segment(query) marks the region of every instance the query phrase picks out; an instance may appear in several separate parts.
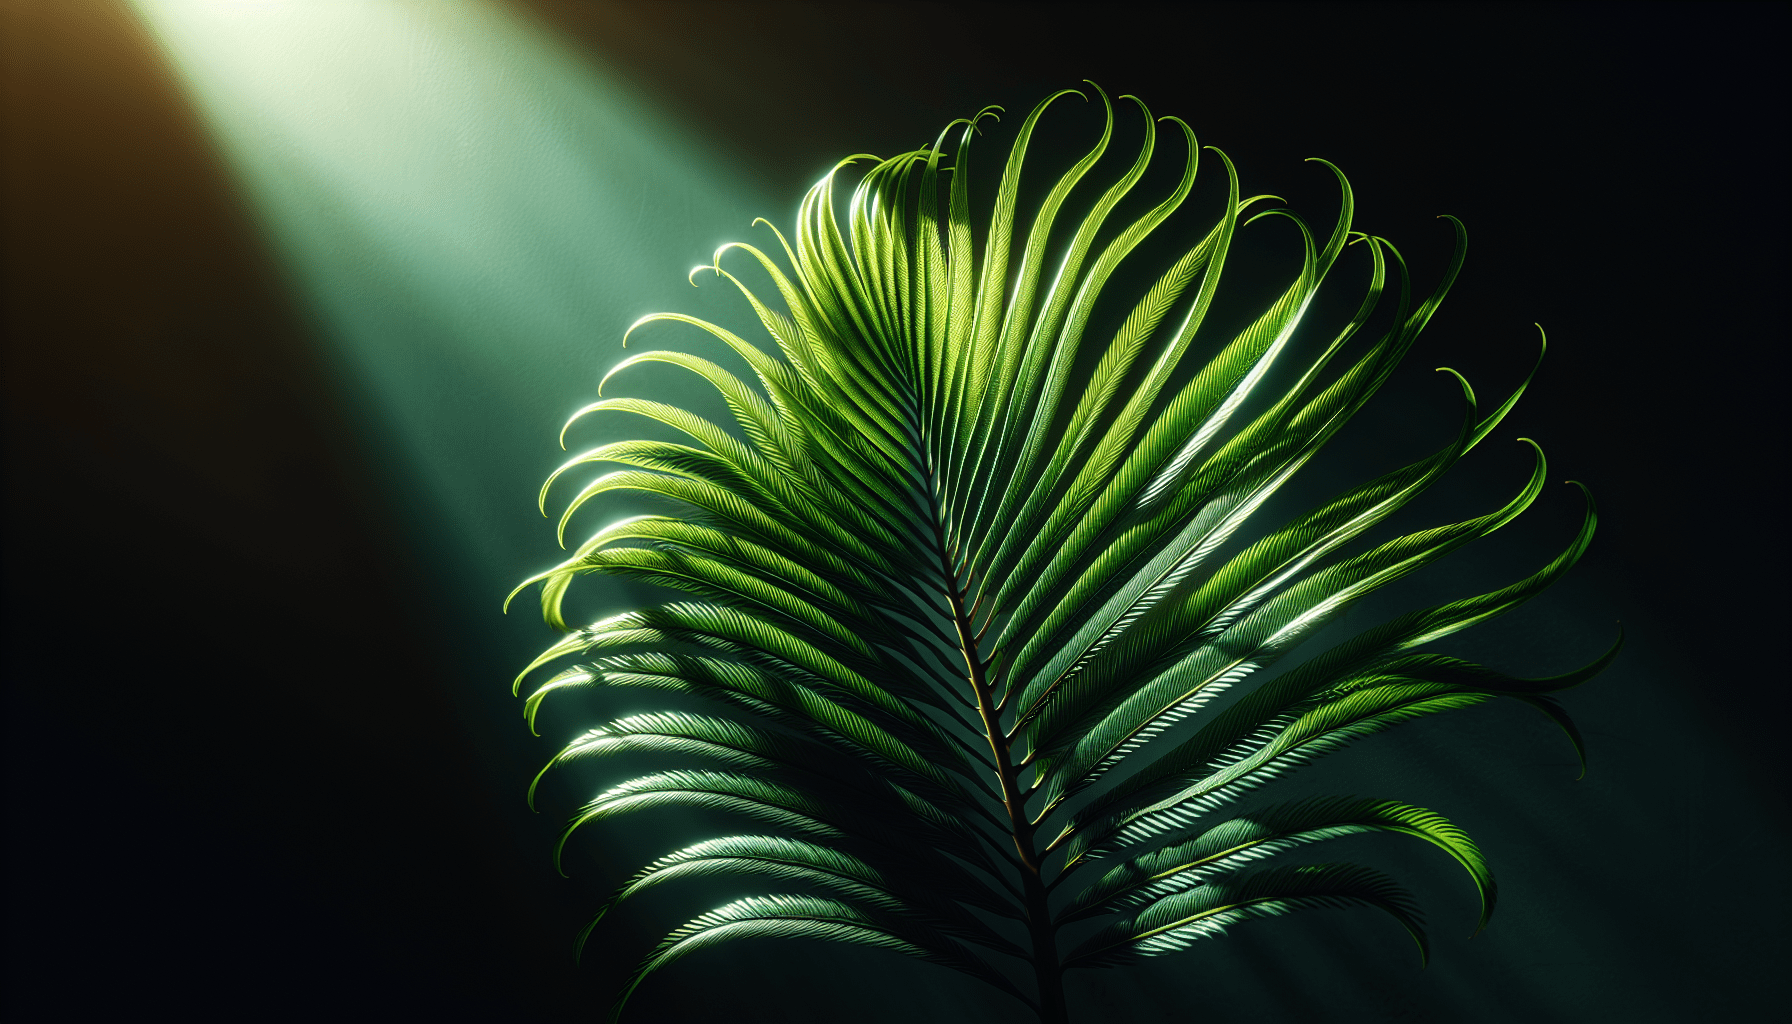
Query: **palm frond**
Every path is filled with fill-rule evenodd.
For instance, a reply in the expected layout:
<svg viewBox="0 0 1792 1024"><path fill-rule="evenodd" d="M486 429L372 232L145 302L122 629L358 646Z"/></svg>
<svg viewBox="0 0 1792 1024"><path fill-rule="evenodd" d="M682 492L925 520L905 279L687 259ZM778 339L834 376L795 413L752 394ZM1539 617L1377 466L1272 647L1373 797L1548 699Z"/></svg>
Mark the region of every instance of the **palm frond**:
<svg viewBox="0 0 1792 1024"><path fill-rule="evenodd" d="M1413 719L1499 697L1531 704L1583 743L1553 694L1597 674L1618 650L1565 675L1529 681L1419 648L1521 605L1564 574L1585 551L1597 524L1590 500L1578 535L1539 571L1503 588L1399 616L1282 669L1278 663L1368 595L1503 527L1540 498L1547 470L1542 451L1509 500L1477 517L1362 543L1478 449L1513 410L1531 375L1488 412L1461 377L1462 422L1430 455L1351 488L1287 521L1271 521L1273 500L1390 378L1448 295L1467 254L1463 225L1439 284L1417 299L1406 265L1389 241L1353 228L1355 198L1343 171L1321 160L1340 192L1339 215L1322 236L1268 196L1245 196L1230 158L1128 95L1143 120L1139 146L1103 184L1092 180L1115 139L1116 107L1099 89L1048 96L1019 126L988 211L974 211L969 167L998 108L949 125L934 144L885 159L860 154L843 160L805 195L789 235L762 220L771 244L726 244L694 275L731 284L766 331L760 342L681 313L644 316L624 337L680 325L707 332L746 369L667 349L630 354L565 428L621 412L672 428L682 441L615 440L577 454L553 472L539 495L543 512L561 477L601 467L566 503L557 533L613 491L646 494L676 510L608 523L510 595L538 584L544 620L565 634L517 677L572 658L523 703L532 730L547 699L580 687L644 687L690 694L709 710L635 713L584 731L544 767L645 750L698 761L607 786L573 817L555 853L584 825L666 806L733 811L784 833L709 838L660 857L623 885L586 934L620 901L660 883L708 875L762 876L816 892L750 896L690 920L647 956L624 991L684 955L733 937L809 937L872 945L965 971L1064 1022L1062 972L1176 951L1245 920L1320 907L1375 906L1426 942L1412 901L1383 876L1353 865L1260 866L1315 842L1362 832L1400 833L1434 844L1467 870L1490 916L1497 890L1480 848L1439 813L1387 799L1321 798L1215 815L1273 780L1338 748ZM1300 242L1272 299L1239 327L1213 317L1235 246L1257 222L1289 224ZM1060 100L1098 101L1102 130L1028 211L1028 150ZM713 386L727 411L722 423L658 401L600 395L621 371L647 362L676 366ZM1219 210L1168 268L1135 269L1139 246L1185 212L1204 156L1225 175ZM595 573L660 586L681 596L572 629L562 609L574 580ZM1315 333L1306 326L1315 297L1359 255L1360 297L1346 321ZM1165 193L1130 202L1163 148L1180 169ZM1109 925L1065 956L1056 937L1065 924L1105 916ZM1124 849L1126 856L1075 891L1061 884ZM835 180L856 164L865 170L842 210ZM991 954L1032 972L1032 992L1014 984ZM1095 334L1108 309L1125 313L1109 337ZM741 274L748 269L771 283L763 296Z"/></svg>

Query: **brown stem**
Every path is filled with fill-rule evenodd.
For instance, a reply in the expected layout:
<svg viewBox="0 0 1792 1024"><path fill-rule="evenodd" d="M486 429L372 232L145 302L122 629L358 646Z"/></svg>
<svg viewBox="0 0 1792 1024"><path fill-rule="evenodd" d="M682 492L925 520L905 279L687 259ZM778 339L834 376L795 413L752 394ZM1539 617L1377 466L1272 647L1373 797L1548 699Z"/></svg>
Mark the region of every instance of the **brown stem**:
<svg viewBox="0 0 1792 1024"><path fill-rule="evenodd" d="M988 664L982 659L970 612L965 605L966 584L961 583L948 550L942 522L937 515L934 526L943 577L951 583L947 596L970 683L995 761L1003 801L1022 870L1023 898L1038 992L1038 1010L1042 1024L1068 1024L1062 981L1062 969L1056 945L1055 928L1049 914L1047 889L1041 878L1040 858L1035 846L1035 827L1025 813L1026 796L1018 780L1021 769L1011 756L1011 743L1000 726L1000 714L988 676Z"/></svg>

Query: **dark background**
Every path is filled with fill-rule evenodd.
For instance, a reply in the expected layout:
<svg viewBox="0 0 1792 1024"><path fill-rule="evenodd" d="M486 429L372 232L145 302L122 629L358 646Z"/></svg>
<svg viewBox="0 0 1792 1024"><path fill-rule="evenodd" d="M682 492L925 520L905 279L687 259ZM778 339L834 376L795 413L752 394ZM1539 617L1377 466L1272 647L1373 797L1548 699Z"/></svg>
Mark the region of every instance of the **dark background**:
<svg viewBox="0 0 1792 1024"><path fill-rule="evenodd" d="M1592 743L1593 771L1580 783L1545 726L1512 710L1478 709L1338 769L1413 781L1391 795L1485 808L1472 829L1501 871L1505 904L1488 932L1469 944L1466 885L1420 853L1410 861L1443 940L1428 972L1368 914L1262 924L1149 967L1080 979L1071 996L1080 1019L1438 1020L1723 1021L1764 1018L1785 958L1784 396L1785 234L1784 5L1245 5L623 4L532 2L522 9L601 56L792 200L835 155L919 146L947 121L995 101L1016 110L1085 76L1183 117L1238 161L1248 190L1312 195L1326 184L1301 157L1324 155L1352 174L1361 226L1397 241L1425 284L1449 251L1437 212L1461 216L1473 238L1465 277L1390 396L1446 361L1501 394L1529 366L1533 319L1550 329L1551 357L1512 425L1548 448L1553 482L1536 518L1487 558L1532 566L1571 532L1579 507L1554 480L1585 479L1600 499L1601 534L1569 582L1485 642L1520 650L1523 670L1553 671L1597 654L1622 618L1631 646L1610 673L1567 699ZM547 747L526 741L502 690L510 672L431 613L428 576L300 312L195 117L137 21L116 2L5 3L7 1008L12 1020L160 1012L349 1018L579 1019L607 1009L620 971L690 906L666 901L622 920L579 970L569 940L627 865L560 880L544 855L565 804L531 817L517 796ZM694 957L641 990L638 1020L914 1018L1025 1019L942 971L869 952L759 943ZM1403 399L1389 397L1355 441L1359 450L1400 432Z"/></svg>

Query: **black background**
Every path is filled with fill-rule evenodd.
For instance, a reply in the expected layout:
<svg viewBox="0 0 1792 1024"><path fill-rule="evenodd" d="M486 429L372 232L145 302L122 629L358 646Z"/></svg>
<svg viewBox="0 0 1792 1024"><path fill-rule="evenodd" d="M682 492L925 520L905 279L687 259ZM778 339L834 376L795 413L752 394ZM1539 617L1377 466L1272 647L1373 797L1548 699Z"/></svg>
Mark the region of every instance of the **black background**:
<svg viewBox="0 0 1792 1024"><path fill-rule="evenodd" d="M1500 391L1529 365L1533 319L1550 329L1551 355L1516 424L1599 496L1602 530L1566 597L1507 635L1536 640L1555 668L1597 652L1618 616L1633 637L1625 662L1568 702L1588 731L1605 788L1576 795L1563 768L1510 779L1513 805L1548 790L1558 820L1594 798L1626 809L1628 827L1575 845L1526 844L1521 810L1496 821L1512 914L1523 914L1526 872L1552 876L1531 891L1585 896L1572 913L1612 913L1611 941L1583 969L1462 945L1456 985L1411 981L1411 963L1366 962L1367 989L1325 992L1323 962L1383 923L1353 920L1277 949L1274 923L1225 941L1226 955L1266 962L1251 1011L1273 1020L1738 1020L1762 1017L1785 953L1784 652L1785 5L1272 4L1084 5L542 3L521 9L600 55L791 199L837 154L911 147L991 101L1017 109L1083 77L1141 96L1235 157L1251 191L1320 190L1313 154L1345 167L1359 191L1358 225L1399 241L1423 284L1448 255L1444 211L1470 225L1469 267L1412 372L1448 361ZM446 664L399 521L383 500L313 343L218 159L142 29L119 3L44 1L6 4L7 1010L13 1020L153 1012L566 1020L602 1013L620 971L669 919L648 915L575 972L568 941L612 876L567 888L541 854L554 825L517 811L520 782L476 756L464 710L444 693L465 667ZM643 989L640 1019L836 1019L873 992L866 1019L905 1019L912 986L946 985L931 968L745 948L685 964ZM1201 1017L1201 950L1170 969L1113 975L1072 994L1085 1020ZM1525 562L1565 538L1579 510L1554 491L1543 516ZM862 972L802 982L796 955ZM1488 994L1506 976L1531 978L1505 1004Z"/></svg>

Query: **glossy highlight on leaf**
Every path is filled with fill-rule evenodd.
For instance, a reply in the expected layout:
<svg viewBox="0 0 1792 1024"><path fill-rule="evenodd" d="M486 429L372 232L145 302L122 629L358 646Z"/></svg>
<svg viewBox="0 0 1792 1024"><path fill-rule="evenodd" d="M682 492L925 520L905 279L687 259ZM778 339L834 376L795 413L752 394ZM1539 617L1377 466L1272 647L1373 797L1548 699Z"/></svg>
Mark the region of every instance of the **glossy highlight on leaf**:
<svg viewBox="0 0 1792 1024"><path fill-rule="evenodd" d="M714 386L729 414L724 423L648 399L610 395L579 409L561 442L589 418L624 413L676 429L684 441L612 441L572 457L542 487L544 515L563 478L597 467L557 518L562 542L580 512L620 490L650 495L669 511L605 524L510 596L538 584L545 622L565 633L517 678L569 661L525 698L532 729L545 701L573 688L646 686L698 697L710 710L637 713L587 729L543 769L638 750L669 752L692 764L610 784L571 818L554 856L585 826L675 804L725 809L772 831L708 839L661 856L624 884L578 941L581 948L617 904L647 888L700 875L747 875L774 888L688 920L645 956L613 1011L652 973L688 954L740 937L806 937L877 946L959 970L1015 996L1050 1024L1067 1020L1062 973L1179 951L1245 921L1315 908L1381 909L1427 948L1418 909L1393 881L1361 865L1299 862L1309 845L1380 831L1425 841L1463 867L1490 917L1499 891L1480 847L1442 814L1385 797L1334 796L1251 806L1253 791L1344 746L1415 719L1501 697L1532 705L1565 730L1585 762L1580 735L1552 694L1591 678L1618 652L1554 678L1526 680L1421 648L1521 605L1563 575L1585 551L1597 523L1589 493L1582 527L1561 552L1509 586L1401 615L1315 653L1302 646L1368 595L1505 526L1543 494L1548 463L1532 441L1533 470L1483 515L1391 536L1379 530L1497 432L1537 370L1489 409L1455 371L1441 370L1461 400L1460 425L1424 456L1286 519L1271 501L1377 393L1435 315L1465 262L1464 226L1438 285L1419 299L1392 244L1353 227L1354 194L1342 170L1320 160L1341 196L1338 217L1324 233L1242 191L1234 164L1176 117L1155 118L1137 97L1121 97L1143 120L1138 151L1113 155L1116 105L1096 87L1050 95L1019 126L988 209L978 209L970 186L998 108L949 125L934 144L889 158L849 156L809 191L788 234L761 219L765 244L729 243L691 277L736 289L766 332L756 340L681 313L653 314L628 327L625 342L697 328L733 352L742 370L674 350L636 350L603 378L612 389L642 362L673 365ZM1280 223L1299 237L1273 298L1239 323L1213 317L1240 234ZM1072 97L1100 105L1104 126L1056 180L1035 182L1028 149ZM593 573L657 585L673 597L575 629L561 610L573 580ZM1139 266L1145 239L1182 224L1202 166L1224 177L1224 198L1169 266ZM1308 323L1322 286L1353 295L1344 323ZM1179 167L1167 192L1128 202L1160 158ZM849 167L864 170L842 209L839 178Z"/></svg>

